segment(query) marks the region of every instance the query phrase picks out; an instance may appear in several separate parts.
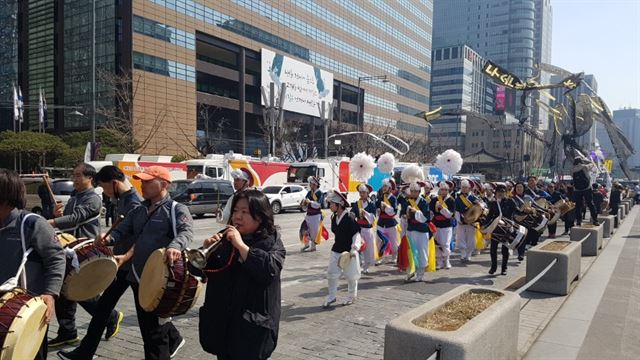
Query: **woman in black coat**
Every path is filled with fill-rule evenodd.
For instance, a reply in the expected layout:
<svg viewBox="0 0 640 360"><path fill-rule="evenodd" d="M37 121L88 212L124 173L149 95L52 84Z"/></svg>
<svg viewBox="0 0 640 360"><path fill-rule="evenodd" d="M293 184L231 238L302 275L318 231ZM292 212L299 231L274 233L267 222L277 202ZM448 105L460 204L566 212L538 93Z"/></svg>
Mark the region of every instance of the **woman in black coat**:
<svg viewBox="0 0 640 360"><path fill-rule="evenodd" d="M281 285L280 276L286 253L284 246L274 225L273 216L267 197L259 190L247 190L237 194L233 199L230 225L223 231L206 240L203 246L207 247L218 241L225 241L209 259L205 273L208 279L205 301L200 310L199 332L201 345L205 351L215 355L221 360L232 359L268 359L276 347L279 327L281 296ZM225 255L233 252L233 259Z"/></svg>

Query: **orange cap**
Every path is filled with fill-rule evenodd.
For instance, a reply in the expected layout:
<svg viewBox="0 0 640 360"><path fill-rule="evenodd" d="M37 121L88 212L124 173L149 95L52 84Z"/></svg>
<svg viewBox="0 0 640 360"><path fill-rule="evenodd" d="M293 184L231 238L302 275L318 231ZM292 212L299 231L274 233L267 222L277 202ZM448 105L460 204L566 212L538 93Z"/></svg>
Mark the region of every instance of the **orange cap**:
<svg viewBox="0 0 640 360"><path fill-rule="evenodd" d="M156 178L170 182L172 178L170 173L168 169L164 167L160 166L150 166L146 168L145 167L144 172L133 175L133 178L137 180L151 180Z"/></svg>

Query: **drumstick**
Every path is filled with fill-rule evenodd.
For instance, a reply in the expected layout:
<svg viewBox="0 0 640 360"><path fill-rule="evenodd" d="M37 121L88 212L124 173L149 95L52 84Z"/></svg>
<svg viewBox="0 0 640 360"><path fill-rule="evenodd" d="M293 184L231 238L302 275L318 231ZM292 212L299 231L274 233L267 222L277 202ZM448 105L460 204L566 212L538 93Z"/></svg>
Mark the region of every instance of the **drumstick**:
<svg viewBox="0 0 640 360"><path fill-rule="evenodd" d="M125 216L122 214L118 216L118 217L113 223L112 227L108 230L102 238L102 241L110 236L111 232L118 226L120 222L124 220Z"/></svg>
<svg viewBox="0 0 640 360"><path fill-rule="evenodd" d="M48 180L49 178L47 174L44 174L42 177L50 196L53 203L54 205L56 202L55 195L53 192Z"/></svg>

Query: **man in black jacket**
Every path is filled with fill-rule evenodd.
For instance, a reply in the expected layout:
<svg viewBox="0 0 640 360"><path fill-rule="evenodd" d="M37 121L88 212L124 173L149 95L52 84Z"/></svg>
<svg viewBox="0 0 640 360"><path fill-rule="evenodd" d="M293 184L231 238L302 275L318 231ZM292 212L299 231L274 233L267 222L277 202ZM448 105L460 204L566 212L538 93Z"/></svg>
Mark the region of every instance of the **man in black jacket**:
<svg viewBox="0 0 640 360"><path fill-rule="evenodd" d="M586 159L578 157L574 158L574 166L572 170L573 181L575 190L574 191L576 206L575 210L576 212L576 225L580 226L583 219L582 210L585 205L588 207L591 217L591 223L595 225L599 224L597 220L597 212L593 200L593 195L591 187L590 171L593 167L593 164Z"/></svg>

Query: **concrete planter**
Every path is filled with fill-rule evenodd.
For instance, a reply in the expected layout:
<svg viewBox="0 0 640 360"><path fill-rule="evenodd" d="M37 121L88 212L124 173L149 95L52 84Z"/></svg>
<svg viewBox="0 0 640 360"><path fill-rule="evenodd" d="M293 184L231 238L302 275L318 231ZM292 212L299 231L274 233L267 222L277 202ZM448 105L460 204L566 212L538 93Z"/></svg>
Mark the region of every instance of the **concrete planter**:
<svg viewBox="0 0 640 360"><path fill-rule="evenodd" d="M385 330L384 360L425 360L439 348L444 359L518 359L518 338L520 303L520 297L514 293L500 290L469 285L462 285L400 316L388 323ZM450 302L455 300L467 292L491 292L503 294L500 298L486 309L456 330L450 331L431 330L415 325L413 321L420 318L424 315L431 315Z"/></svg>
<svg viewBox="0 0 640 360"><path fill-rule="evenodd" d="M557 263L543 276L527 290L558 295L568 295L572 282L578 279L580 273L581 255L582 246L579 242L561 241L553 241L551 242L546 242L528 250L527 254L526 271L526 275L527 281L531 280L546 268L553 259L558 259ZM548 249L550 245L554 245L554 243L566 245L563 249L555 250Z"/></svg>
<svg viewBox="0 0 640 360"><path fill-rule="evenodd" d="M578 241L583 239L586 235L590 235L582 243L582 256L597 256L602 248L603 238L603 225L595 226L586 224L581 226L575 226L571 228L570 239L572 241Z"/></svg>
<svg viewBox="0 0 640 360"><path fill-rule="evenodd" d="M614 228L615 216L611 215L599 215L597 219L602 225L603 227L603 236L606 237L611 237L613 233Z"/></svg>
<svg viewBox="0 0 640 360"><path fill-rule="evenodd" d="M625 209L626 209L624 205L620 204L619 207L618 216L619 214L619 220L622 221L626 216L626 214Z"/></svg>
<svg viewBox="0 0 640 360"><path fill-rule="evenodd" d="M623 205L625 209L625 216L629 214L631 208L630 203L627 198L621 202L621 205Z"/></svg>

